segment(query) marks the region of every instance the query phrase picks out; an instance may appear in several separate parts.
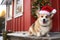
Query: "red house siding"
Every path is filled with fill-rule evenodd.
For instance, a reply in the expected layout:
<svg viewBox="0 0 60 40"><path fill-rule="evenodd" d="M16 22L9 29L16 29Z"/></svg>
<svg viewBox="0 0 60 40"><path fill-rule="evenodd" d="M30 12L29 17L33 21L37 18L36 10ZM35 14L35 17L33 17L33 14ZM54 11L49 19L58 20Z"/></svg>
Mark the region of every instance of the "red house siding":
<svg viewBox="0 0 60 40"><path fill-rule="evenodd" d="M52 4L52 7L57 9L57 13L54 15L53 20L53 26L52 31L54 31L59 32L60 30L60 22L59 24L60 20L59 15L60 17L59 12L60 14L59 9L59 0L53 0L55 1L51 0Z"/></svg>
<svg viewBox="0 0 60 40"><path fill-rule="evenodd" d="M59 0L59 17L60 17L60 0ZM60 21L59 21L59 24L60 24ZM60 32L60 29L59 29ZM59 19L60 20L60 18ZM59 26L60 26L60 25ZM59 27L60 28L60 27Z"/></svg>
<svg viewBox="0 0 60 40"><path fill-rule="evenodd" d="M7 30L16 31L24 31L28 30L30 25L34 22L35 22L36 19L31 15L31 0L24 0L24 7L23 5L24 9L23 16L22 16L15 18L14 17L14 11L13 9L12 16L12 20L8 21L7 22ZM53 0L55 1L51 0L52 6L57 9L57 13L55 14L53 18L53 23L52 21L53 25L52 31L57 32L59 32L60 30L60 24L59 26L60 22L60 20L59 22L60 18L59 19L60 15L59 12L60 14L59 10L60 12L59 6L60 8L59 1L60 0ZM13 8L14 10L14 1L12 2Z"/></svg>
<svg viewBox="0 0 60 40"><path fill-rule="evenodd" d="M14 11L13 9L12 16L12 20L8 21L7 22L7 30L16 31L23 31L24 29L24 31L28 30L28 29L31 24L31 5L30 7L31 3L31 0L24 0L24 9L23 16L16 18L14 18ZM12 2L13 8L14 10L14 2Z"/></svg>

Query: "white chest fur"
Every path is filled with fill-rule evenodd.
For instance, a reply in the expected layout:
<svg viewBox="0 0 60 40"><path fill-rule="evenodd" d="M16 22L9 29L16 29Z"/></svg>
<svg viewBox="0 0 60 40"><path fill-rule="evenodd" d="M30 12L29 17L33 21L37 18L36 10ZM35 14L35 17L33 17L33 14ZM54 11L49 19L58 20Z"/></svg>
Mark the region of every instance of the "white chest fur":
<svg viewBox="0 0 60 40"><path fill-rule="evenodd" d="M51 26L43 27L41 25L40 30L41 34L43 35L49 32L51 28Z"/></svg>

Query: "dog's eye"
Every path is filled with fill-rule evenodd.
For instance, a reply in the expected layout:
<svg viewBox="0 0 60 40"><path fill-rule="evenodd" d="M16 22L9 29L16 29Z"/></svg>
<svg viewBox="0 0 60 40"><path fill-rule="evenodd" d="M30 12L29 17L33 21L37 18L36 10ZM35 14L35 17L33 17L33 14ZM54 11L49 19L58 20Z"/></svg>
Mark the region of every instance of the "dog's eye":
<svg viewBox="0 0 60 40"><path fill-rule="evenodd" d="M48 16L45 17L48 18Z"/></svg>
<svg viewBox="0 0 60 40"><path fill-rule="evenodd" d="M41 17L43 17L42 15Z"/></svg>

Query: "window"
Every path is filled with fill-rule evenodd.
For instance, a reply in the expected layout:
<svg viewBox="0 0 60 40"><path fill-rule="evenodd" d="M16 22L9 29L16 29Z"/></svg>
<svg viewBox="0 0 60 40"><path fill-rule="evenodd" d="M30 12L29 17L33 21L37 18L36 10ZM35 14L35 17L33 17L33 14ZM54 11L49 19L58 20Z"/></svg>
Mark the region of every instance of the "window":
<svg viewBox="0 0 60 40"><path fill-rule="evenodd" d="M14 0L14 18L18 17L23 15L23 0Z"/></svg>
<svg viewBox="0 0 60 40"><path fill-rule="evenodd" d="M7 15L7 20L11 20L12 18L12 5L6 5L6 9Z"/></svg>

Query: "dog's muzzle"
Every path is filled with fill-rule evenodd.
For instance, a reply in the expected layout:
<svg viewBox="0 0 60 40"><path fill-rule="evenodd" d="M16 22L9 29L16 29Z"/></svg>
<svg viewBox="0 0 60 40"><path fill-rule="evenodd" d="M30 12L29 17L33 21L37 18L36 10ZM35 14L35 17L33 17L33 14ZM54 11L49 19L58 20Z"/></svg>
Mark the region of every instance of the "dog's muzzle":
<svg viewBox="0 0 60 40"><path fill-rule="evenodd" d="M43 21L44 24L47 22L44 18Z"/></svg>

